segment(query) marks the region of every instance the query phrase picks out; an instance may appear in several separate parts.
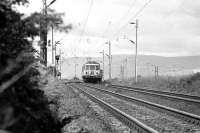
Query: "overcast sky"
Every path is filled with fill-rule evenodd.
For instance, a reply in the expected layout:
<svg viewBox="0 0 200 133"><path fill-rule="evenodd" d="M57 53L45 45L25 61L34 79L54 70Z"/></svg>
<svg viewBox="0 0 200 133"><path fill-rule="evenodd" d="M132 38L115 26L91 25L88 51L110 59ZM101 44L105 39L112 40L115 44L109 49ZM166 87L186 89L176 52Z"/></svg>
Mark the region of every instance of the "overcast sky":
<svg viewBox="0 0 200 133"><path fill-rule="evenodd" d="M130 25L129 22L133 21L137 18L139 20L138 37L138 42L139 54L149 54L167 56L176 56L199 55L200 49L200 0L152 0L141 12L141 8L150 0L58 0L50 7L59 12L63 12L66 14L63 18L66 24L72 23L73 28L69 34L57 33L55 35L55 40L61 40L62 46L60 46L65 56L100 56L99 52L104 49L108 53L108 45L104 43L109 40L111 41L113 54L134 54L135 46L129 42L126 38L133 40L135 39L135 25ZM42 0L30 0L30 5L26 8L20 8L21 11L28 13L41 10L42 6ZM47 0L48 4L52 0ZM139 15L135 16L139 11ZM49 37L51 35L49 30Z"/></svg>

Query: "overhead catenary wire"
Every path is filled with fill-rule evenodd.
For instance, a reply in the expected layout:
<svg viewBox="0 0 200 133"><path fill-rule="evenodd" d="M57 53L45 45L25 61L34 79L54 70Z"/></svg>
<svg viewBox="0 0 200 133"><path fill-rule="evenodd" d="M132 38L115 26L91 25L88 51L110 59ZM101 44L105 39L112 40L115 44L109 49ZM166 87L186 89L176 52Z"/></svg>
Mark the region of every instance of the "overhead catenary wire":
<svg viewBox="0 0 200 133"><path fill-rule="evenodd" d="M117 23L118 23L122 20L127 16L127 13L128 15L134 6L136 2L136 0L134 0L133 3L131 3L125 14L121 17ZM104 36L110 27L111 21L108 21L108 23L106 27L106 28L102 34L102 38L104 38Z"/></svg>
<svg viewBox="0 0 200 133"><path fill-rule="evenodd" d="M135 4L136 2L136 0L133 1L133 2L129 7L126 12L121 18L120 20L124 19L127 15L127 13L128 15ZM107 27L106 28L102 34L102 38L104 38L104 36L110 27L111 21L108 21ZM119 20L118 22L120 22Z"/></svg>
<svg viewBox="0 0 200 133"><path fill-rule="evenodd" d="M88 12L86 18L85 22L83 26L83 29L80 35L79 43L81 43L83 35L84 35L86 26L87 26L87 21L88 23L89 18L92 8L93 4L93 0L91 0Z"/></svg>
<svg viewBox="0 0 200 133"><path fill-rule="evenodd" d="M117 25L120 25L120 22L126 18L126 17L131 11L135 5L136 4L136 0L134 0L133 3L131 3L129 7L125 13L119 20L117 23Z"/></svg>
<svg viewBox="0 0 200 133"><path fill-rule="evenodd" d="M88 23L89 18L92 8L93 4L93 0L89 0L91 1L89 7L85 21L84 23L83 21L83 28L80 35L79 39L76 39L79 41L77 43L81 44L83 35L84 35L85 31L85 27L87 26L87 21ZM74 53L74 56L76 56L76 53ZM75 40L74 39L74 41L75 41Z"/></svg>
<svg viewBox="0 0 200 133"><path fill-rule="evenodd" d="M132 4L131 4L126 12L122 17L121 20L123 20L130 12L135 5L136 4L136 0L134 0Z"/></svg>
<svg viewBox="0 0 200 133"><path fill-rule="evenodd" d="M135 5L136 1L137 0L134 0L134 1L129 7L125 14L124 14L120 20L124 18L127 14L129 14L134 5ZM108 23L105 29L102 33L101 37L104 38L107 31L108 32L109 32L110 24L111 26L111 21L108 21ZM98 46L97 48L98 50L101 46L100 44L99 48Z"/></svg>
<svg viewBox="0 0 200 133"><path fill-rule="evenodd" d="M130 21L137 17L138 17L139 14L152 2L152 0L148 0L138 11L134 14L134 16L129 19L128 22L127 22L114 34L115 35L113 36L118 35L119 32L128 25Z"/></svg>
<svg viewBox="0 0 200 133"><path fill-rule="evenodd" d="M108 23L104 31L103 31L101 36L99 36L103 39L105 34L107 33L105 32L109 32L108 31L110 27L109 27L111 23L111 21L108 21ZM102 45L100 45L96 47L97 48L94 48L98 50L97 52L99 52L99 48L100 50L102 47ZM104 48L104 46L105 42L102 42Z"/></svg>
<svg viewBox="0 0 200 133"><path fill-rule="evenodd" d="M87 11L87 15L84 23L83 24L83 30L81 32L79 40L78 38L78 43L81 43L83 35L84 35L86 26L87 26L87 21L88 23L89 18L92 8L93 4L93 0L91 0L88 12ZM65 40L69 40L67 39L64 39L65 35L63 35L59 41ZM75 39L70 39L70 40L74 40L74 43L76 39L74 38ZM74 55L75 56L76 56L75 52Z"/></svg>

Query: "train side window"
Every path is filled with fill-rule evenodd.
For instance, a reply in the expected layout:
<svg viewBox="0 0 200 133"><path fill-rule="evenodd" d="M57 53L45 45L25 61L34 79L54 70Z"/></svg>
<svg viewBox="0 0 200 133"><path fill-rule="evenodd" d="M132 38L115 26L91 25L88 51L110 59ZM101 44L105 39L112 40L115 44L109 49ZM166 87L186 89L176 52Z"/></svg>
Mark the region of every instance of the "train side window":
<svg viewBox="0 0 200 133"><path fill-rule="evenodd" d="M87 64L86 66L86 70L89 70L89 66Z"/></svg>

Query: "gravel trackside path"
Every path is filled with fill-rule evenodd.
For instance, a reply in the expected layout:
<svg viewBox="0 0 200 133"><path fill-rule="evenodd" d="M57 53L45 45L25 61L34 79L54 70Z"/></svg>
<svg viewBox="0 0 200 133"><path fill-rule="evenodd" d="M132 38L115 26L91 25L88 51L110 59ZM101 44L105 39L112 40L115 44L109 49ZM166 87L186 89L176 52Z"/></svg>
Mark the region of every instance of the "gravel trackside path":
<svg viewBox="0 0 200 133"><path fill-rule="evenodd" d="M63 119L64 117L69 118L71 118L70 123L66 125L63 129L63 133L130 133L129 129L102 109L94 103L89 100L88 99L88 98L81 94L76 90L74 90L67 85L64 81L50 79L48 83L44 88L45 92L49 99L54 101L57 104L51 107L53 111L60 118L58 119Z"/></svg>

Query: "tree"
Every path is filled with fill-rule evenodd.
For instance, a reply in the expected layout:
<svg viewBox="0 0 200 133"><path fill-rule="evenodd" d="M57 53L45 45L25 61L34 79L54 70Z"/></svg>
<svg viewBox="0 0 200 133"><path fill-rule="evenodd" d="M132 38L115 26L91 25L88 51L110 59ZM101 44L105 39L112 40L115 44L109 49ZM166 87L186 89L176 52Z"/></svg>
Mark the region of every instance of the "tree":
<svg viewBox="0 0 200 133"><path fill-rule="evenodd" d="M32 46L32 42L36 36L39 36L40 30L39 24L41 19L43 22L43 17L40 13L35 13L30 16L26 17L22 14L14 10L13 6L17 5L21 5L28 4L28 0L4 0L0 2L0 56L0 129L11 132L19 132L23 133L27 132L34 133L46 133L44 132L52 133L56 133L60 132L61 127L62 123L56 118L52 116L51 112L48 106L49 102L45 96L43 91L39 89L38 79L40 75L37 68L38 68L37 61L39 60L33 55L36 51ZM54 22L59 21L63 22L61 18L62 14L58 14L51 10L51 14L48 16L49 24ZM72 26L63 26L67 28L64 30L68 31Z"/></svg>

